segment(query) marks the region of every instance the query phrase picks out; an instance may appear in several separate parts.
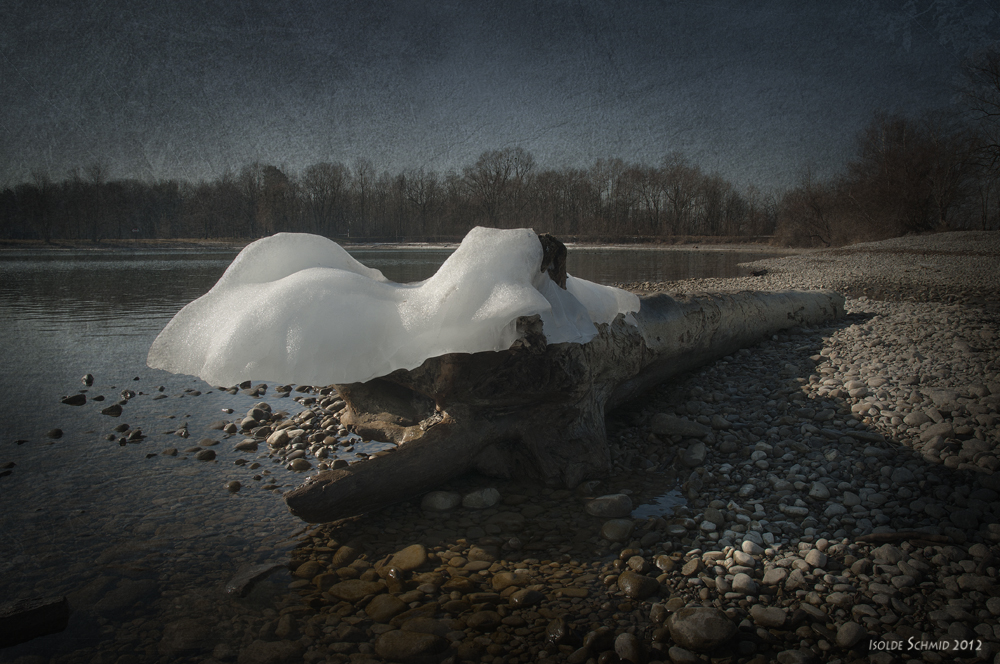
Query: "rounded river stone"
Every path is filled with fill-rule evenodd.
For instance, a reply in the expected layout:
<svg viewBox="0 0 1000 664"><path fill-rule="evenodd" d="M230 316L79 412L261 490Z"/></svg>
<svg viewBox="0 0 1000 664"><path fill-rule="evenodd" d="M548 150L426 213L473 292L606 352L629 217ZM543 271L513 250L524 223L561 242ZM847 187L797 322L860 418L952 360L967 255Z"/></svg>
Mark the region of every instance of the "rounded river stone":
<svg viewBox="0 0 1000 664"><path fill-rule="evenodd" d="M405 572L415 570L427 562L427 552L424 546L420 544L413 544L395 553L389 561L388 566L397 568Z"/></svg>
<svg viewBox="0 0 1000 664"><path fill-rule="evenodd" d="M632 512L633 506L632 502L629 496L624 494L612 494L601 496L589 501L586 505L586 512L592 516L604 518L621 518L629 516Z"/></svg>
<svg viewBox="0 0 1000 664"><path fill-rule="evenodd" d="M650 577L638 574L630 570L626 570L620 574L617 581L619 589L628 597L632 599L642 600L656 593L660 590L660 585L658 581Z"/></svg>
<svg viewBox="0 0 1000 664"><path fill-rule="evenodd" d="M667 625L672 639L683 648L698 652L708 652L733 638L739 629L720 609L708 607L681 608L668 619Z"/></svg>

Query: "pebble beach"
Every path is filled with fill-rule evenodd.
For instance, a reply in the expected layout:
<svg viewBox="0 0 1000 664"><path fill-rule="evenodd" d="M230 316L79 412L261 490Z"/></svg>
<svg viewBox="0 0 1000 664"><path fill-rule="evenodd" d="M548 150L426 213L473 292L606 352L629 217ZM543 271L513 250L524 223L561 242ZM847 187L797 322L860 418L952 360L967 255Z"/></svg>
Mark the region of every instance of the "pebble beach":
<svg viewBox="0 0 1000 664"><path fill-rule="evenodd" d="M607 416L615 474L568 490L470 475L384 510L344 521L308 527L281 563L226 570L185 599L159 597L157 616L112 623L99 643L49 657L17 653L13 662L236 662L243 664L290 662L400 662L736 663L1000 661L1000 232L963 232L911 237L763 260L747 265L755 276L621 285L640 294L826 288L845 294L847 318L813 327L793 328L666 384ZM275 498L313 471L376 453L338 423L343 403L332 388L285 386L260 390L254 408L213 424L200 445L154 450L160 455L188 457L184 463L224 463L239 470L218 492L271 492ZM71 601L72 610L87 612L118 590L93 587ZM296 400L302 411L290 414L267 404L279 395ZM197 441L199 423L187 424Z"/></svg>

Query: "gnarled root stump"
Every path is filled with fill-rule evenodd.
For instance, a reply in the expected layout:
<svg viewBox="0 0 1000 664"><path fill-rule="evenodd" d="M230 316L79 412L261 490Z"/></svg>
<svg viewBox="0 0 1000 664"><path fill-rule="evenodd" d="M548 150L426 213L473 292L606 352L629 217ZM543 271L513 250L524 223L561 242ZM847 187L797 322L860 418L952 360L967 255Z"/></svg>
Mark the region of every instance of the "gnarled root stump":
<svg viewBox="0 0 1000 664"><path fill-rule="evenodd" d="M644 297L633 326L620 316L609 325L598 325L599 335L586 344L546 344L537 317L519 319L520 339L509 351L446 355L429 359L412 371L399 370L368 382L336 386L350 410L341 420L365 438L398 443L389 453L342 469L323 471L284 497L292 513L309 522L331 521L367 512L402 500L470 470L498 477L528 477L572 488L585 479L606 476L611 468L603 414L668 378L754 344L780 330L842 317L844 298L833 291L786 291L782 292L747 292L675 299L663 294Z"/></svg>

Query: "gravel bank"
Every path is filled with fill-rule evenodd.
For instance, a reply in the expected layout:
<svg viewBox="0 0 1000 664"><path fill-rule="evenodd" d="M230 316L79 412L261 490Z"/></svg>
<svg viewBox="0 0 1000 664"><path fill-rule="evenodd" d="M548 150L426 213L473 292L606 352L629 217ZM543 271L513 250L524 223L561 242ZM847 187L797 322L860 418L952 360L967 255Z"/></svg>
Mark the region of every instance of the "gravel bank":
<svg viewBox="0 0 1000 664"><path fill-rule="evenodd" d="M620 285L640 293L664 290L670 292L803 289L829 288L849 296L894 301L957 302L994 309L1000 308L1000 232L952 232L933 235L903 237L876 243L863 243L844 248L809 252L795 256L760 260L745 265L760 275L730 279L708 279L658 283L640 282Z"/></svg>
<svg viewBox="0 0 1000 664"><path fill-rule="evenodd" d="M221 591L166 612L161 625L119 626L108 642L54 661L114 661L140 651L161 662L557 662L867 662L950 661L960 656L994 661L1000 649L1000 493L1000 310L997 306L1000 234L963 232L755 262L762 277L634 285L638 289L676 292L825 287L849 292L847 319L827 326L790 330L693 373L612 414L608 424L616 475L571 491L464 476L437 492L364 517L312 528L293 553L274 599L263 612ZM218 428L217 460L247 467L243 490L281 490L295 467L334 465L357 444L339 425L337 394L322 391L290 393L308 409L292 417L260 406ZM976 255L953 255L968 244Z"/></svg>

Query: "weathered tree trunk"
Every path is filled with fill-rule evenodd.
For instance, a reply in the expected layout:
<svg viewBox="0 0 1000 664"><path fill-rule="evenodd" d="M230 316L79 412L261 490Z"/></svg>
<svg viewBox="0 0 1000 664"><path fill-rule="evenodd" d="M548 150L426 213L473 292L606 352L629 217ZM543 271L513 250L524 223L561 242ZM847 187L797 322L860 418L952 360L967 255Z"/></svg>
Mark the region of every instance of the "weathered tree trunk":
<svg viewBox="0 0 1000 664"><path fill-rule="evenodd" d="M528 477L571 488L586 479L607 476L611 468L604 413L664 380L753 344L782 329L823 322L843 315L843 297L831 291L785 291L693 296L677 299L661 294L643 298L633 326L620 316L610 324L598 326L599 335L586 344L546 344L537 316L519 319L521 338L509 351L468 354L450 354L429 359L412 371L399 370L369 382L336 386L349 408L342 421L365 438L394 442L398 445L387 454L340 469L323 471L284 497L292 513L309 522L330 521L367 512L405 499L473 469L497 477Z"/></svg>

